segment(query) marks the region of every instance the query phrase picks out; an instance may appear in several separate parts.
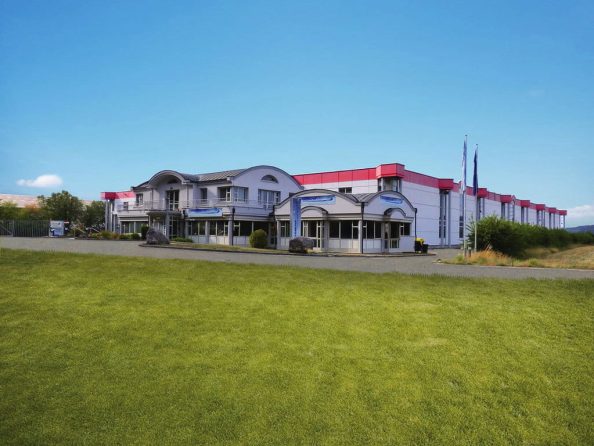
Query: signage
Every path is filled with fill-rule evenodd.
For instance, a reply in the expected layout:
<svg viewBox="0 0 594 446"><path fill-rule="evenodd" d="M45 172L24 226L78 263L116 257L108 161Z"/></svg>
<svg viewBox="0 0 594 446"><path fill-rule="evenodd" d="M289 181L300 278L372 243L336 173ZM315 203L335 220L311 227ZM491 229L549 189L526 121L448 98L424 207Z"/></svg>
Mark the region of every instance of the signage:
<svg viewBox="0 0 594 446"><path fill-rule="evenodd" d="M51 220L50 223L49 236L51 237L55 237L64 236L64 227L65 229L64 221L57 221Z"/></svg>
<svg viewBox="0 0 594 446"><path fill-rule="evenodd" d="M302 197L301 199L302 203L309 204L315 204L326 205L335 204L337 198L333 195L321 195L319 196L312 196Z"/></svg>
<svg viewBox="0 0 594 446"><path fill-rule="evenodd" d="M298 198L292 198L291 201L290 212L291 210L291 238L301 237L301 203L302 199Z"/></svg>
<svg viewBox="0 0 594 446"><path fill-rule="evenodd" d="M186 212L187 217L192 218L199 218L216 217L220 217L224 214L221 208L201 208L199 209L187 209Z"/></svg>
<svg viewBox="0 0 594 446"><path fill-rule="evenodd" d="M396 205L401 205L403 202L404 201L400 198L398 198L390 196L382 196L384 195L380 196L380 200L389 204Z"/></svg>

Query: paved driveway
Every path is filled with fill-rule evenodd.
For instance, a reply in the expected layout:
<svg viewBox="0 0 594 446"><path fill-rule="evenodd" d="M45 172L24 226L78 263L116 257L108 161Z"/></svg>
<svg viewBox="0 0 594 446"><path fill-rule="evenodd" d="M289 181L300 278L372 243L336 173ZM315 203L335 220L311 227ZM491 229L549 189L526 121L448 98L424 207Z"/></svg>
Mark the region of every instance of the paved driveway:
<svg viewBox="0 0 594 446"><path fill-rule="evenodd" d="M396 272L411 274L435 274L451 276L478 277L489 277L513 279L533 278L544 279L564 278L569 279L594 279L594 271L534 268L488 267L448 265L436 263L437 259L454 257L458 250L436 250L434 256L394 257L340 257L273 255L250 253L224 252L185 250L162 248L141 247L137 241L108 241L38 238L0 237L0 247L12 249L24 249L46 251L55 251L127 256L136 256L162 258L171 258L223 262L297 266L321 269L330 269L379 273Z"/></svg>

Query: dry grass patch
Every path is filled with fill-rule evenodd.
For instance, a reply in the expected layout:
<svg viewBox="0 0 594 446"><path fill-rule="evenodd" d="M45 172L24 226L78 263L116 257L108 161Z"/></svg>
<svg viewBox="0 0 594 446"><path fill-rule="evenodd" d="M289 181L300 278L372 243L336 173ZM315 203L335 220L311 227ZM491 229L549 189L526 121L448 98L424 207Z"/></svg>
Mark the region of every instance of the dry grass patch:
<svg viewBox="0 0 594 446"><path fill-rule="evenodd" d="M594 269L594 246L574 246L567 249L549 248L535 248L528 250L526 259L518 259L490 250L475 252L471 257L465 258L460 254L453 259L447 260L444 263L490 266L542 267L549 268L590 269Z"/></svg>

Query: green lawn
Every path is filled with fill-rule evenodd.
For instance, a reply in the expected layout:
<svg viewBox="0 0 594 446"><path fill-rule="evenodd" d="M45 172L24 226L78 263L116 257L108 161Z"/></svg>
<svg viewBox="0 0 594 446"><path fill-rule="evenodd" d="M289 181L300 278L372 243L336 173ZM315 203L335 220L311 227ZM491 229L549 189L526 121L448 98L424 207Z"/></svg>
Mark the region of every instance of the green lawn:
<svg viewBox="0 0 594 446"><path fill-rule="evenodd" d="M215 263L0 250L0 444L312 444L594 444L594 281L507 281L385 275Z"/></svg>

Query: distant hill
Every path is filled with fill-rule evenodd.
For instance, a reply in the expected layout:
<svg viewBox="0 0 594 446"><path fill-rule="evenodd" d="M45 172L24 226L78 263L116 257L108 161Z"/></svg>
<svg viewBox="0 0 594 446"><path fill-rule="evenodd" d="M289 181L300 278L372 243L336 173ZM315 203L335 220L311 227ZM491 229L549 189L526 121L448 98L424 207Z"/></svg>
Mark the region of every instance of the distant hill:
<svg viewBox="0 0 594 446"><path fill-rule="evenodd" d="M580 226L571 228L567 228L565 229L569 232L575 233L582 232L589 232L594 233L594 225L584 225L586 226Z"/></svg>

